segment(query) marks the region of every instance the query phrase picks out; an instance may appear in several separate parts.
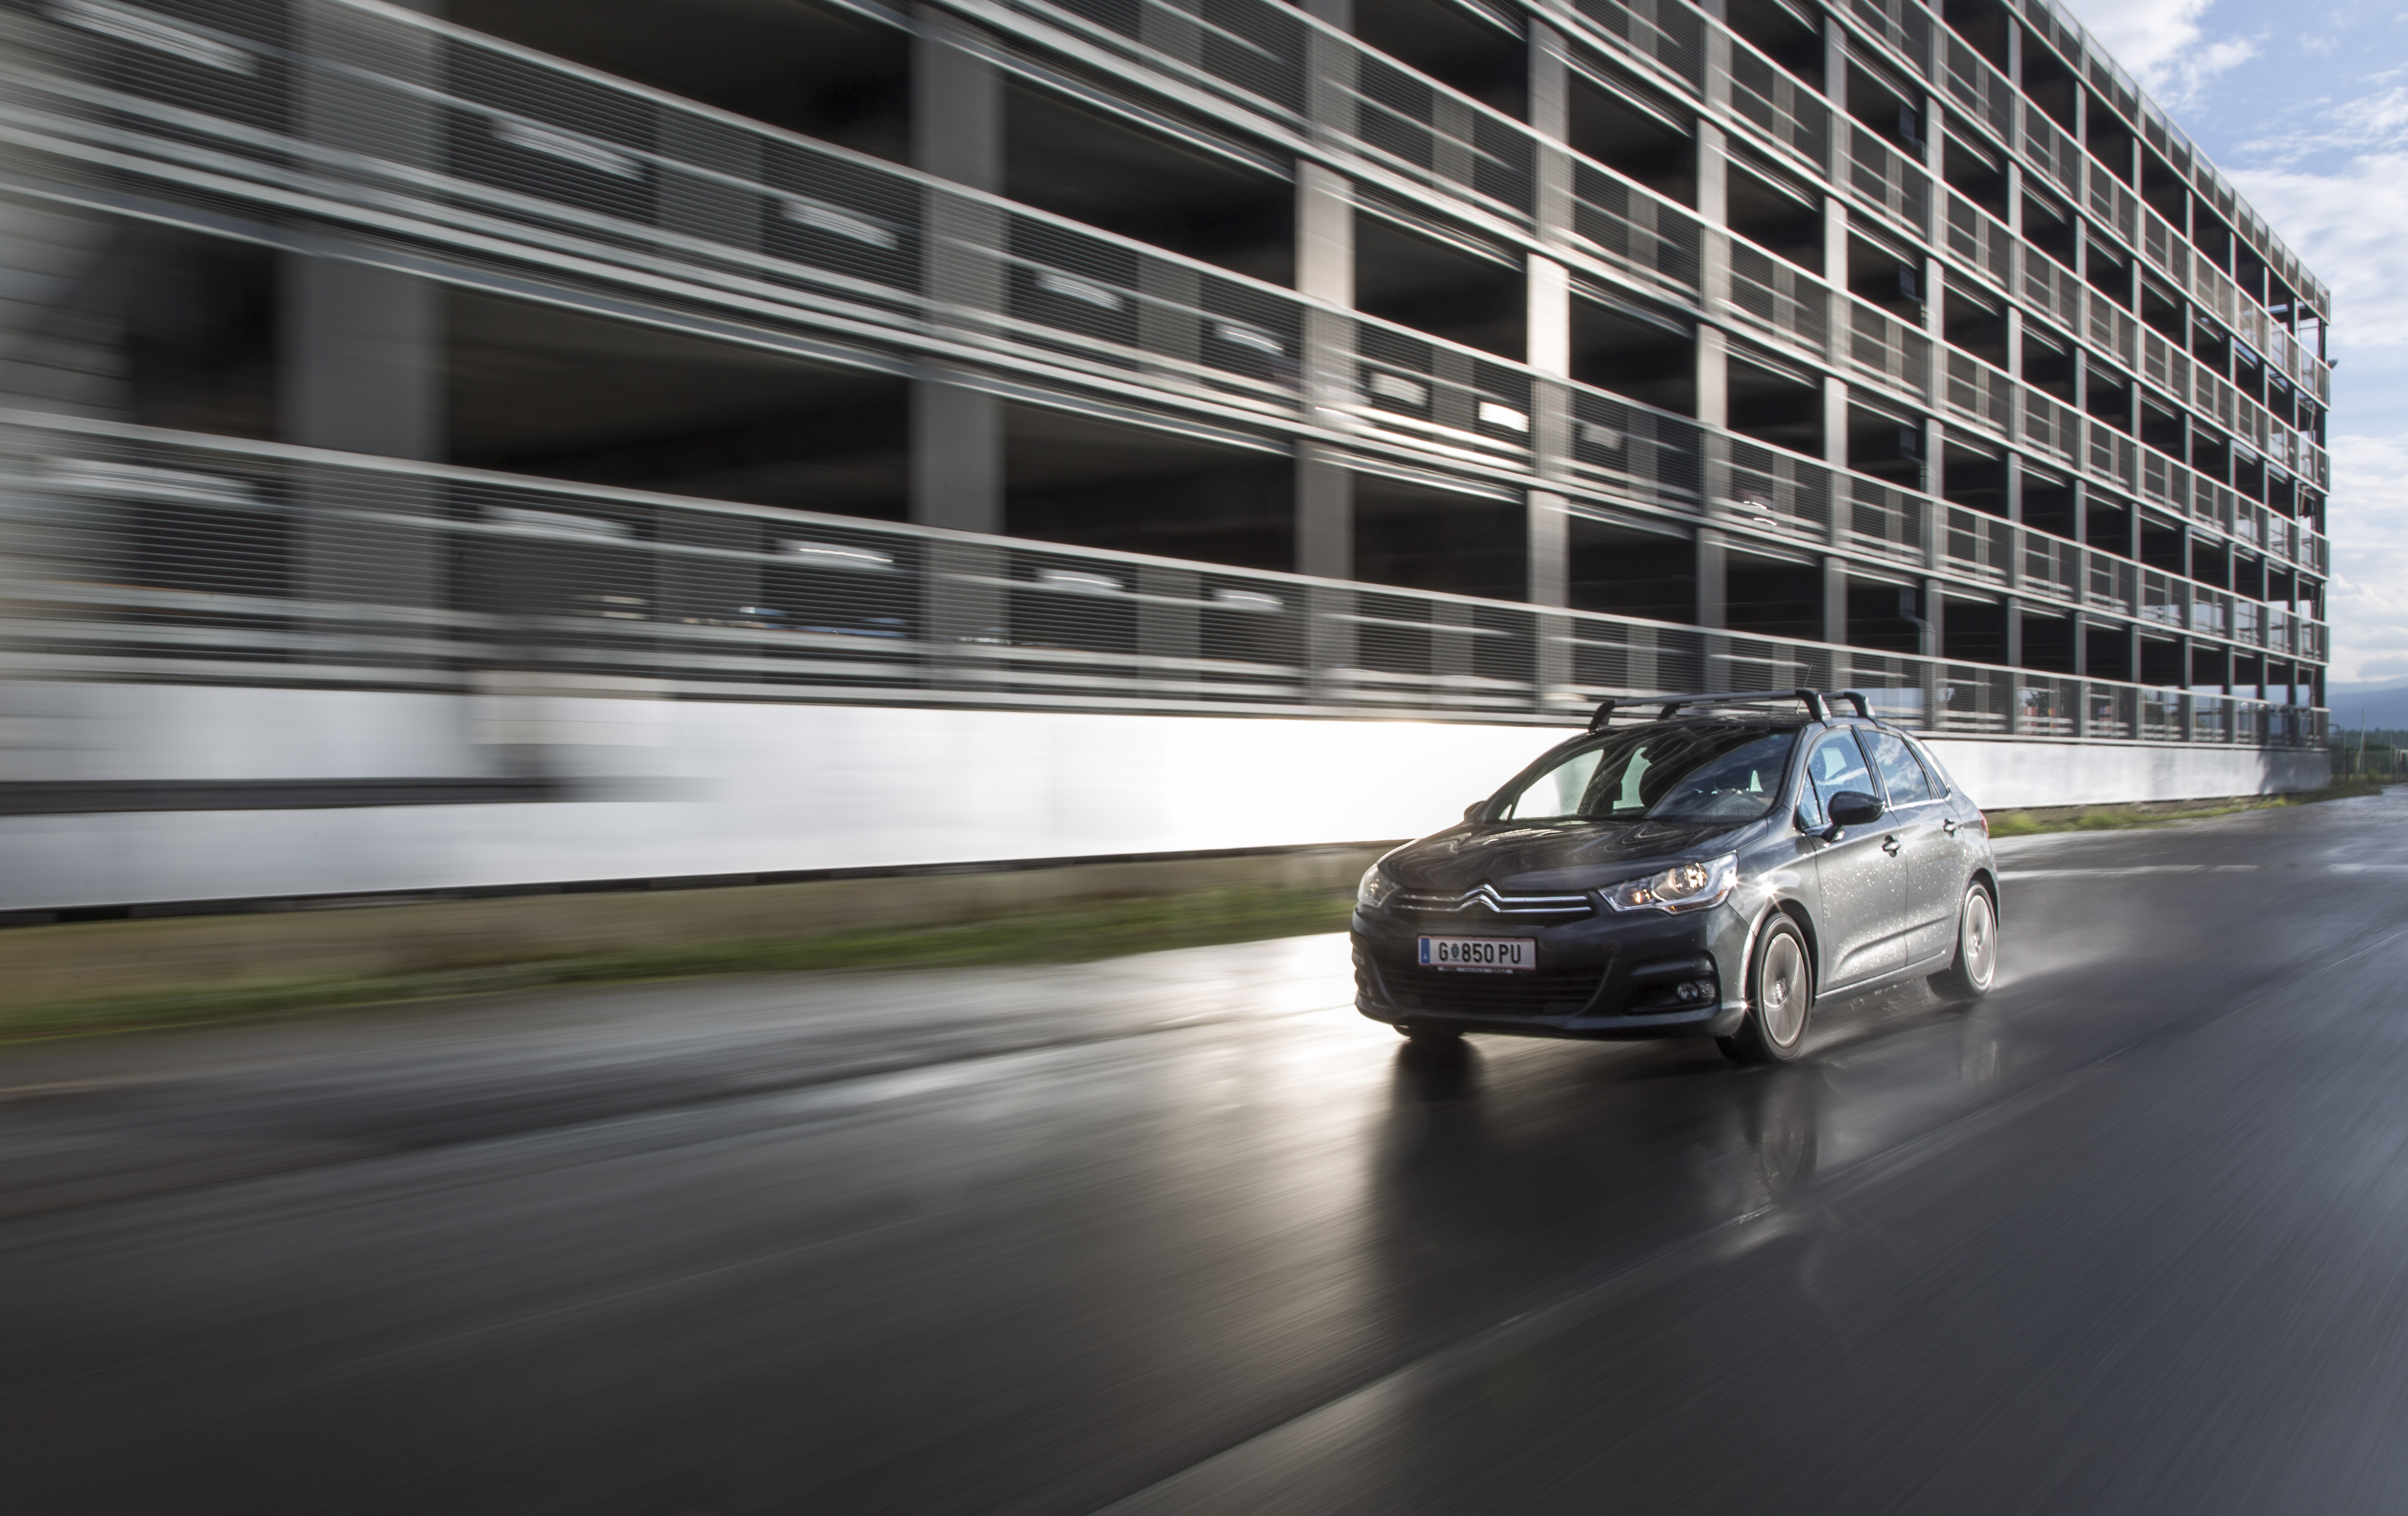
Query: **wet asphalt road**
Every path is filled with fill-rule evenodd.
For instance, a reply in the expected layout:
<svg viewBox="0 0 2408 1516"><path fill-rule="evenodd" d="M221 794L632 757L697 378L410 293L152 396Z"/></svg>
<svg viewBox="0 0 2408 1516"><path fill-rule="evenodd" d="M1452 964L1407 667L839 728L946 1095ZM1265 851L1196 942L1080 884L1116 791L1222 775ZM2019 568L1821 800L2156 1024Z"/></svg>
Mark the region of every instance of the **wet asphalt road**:
<svg viewBox="0 0 2408 1516"><path fill-rule="evenodd" d="M2004 843L2004 980L1970 1014L1912 991L1828 1009L1800 1065L1737 1072L1708 1045L1475 1041L1468 1061L1423 1066L1349 1008L1342 941L1320 937L1057 968L719 980L587 990L431 1010L0 1052L0 1500L10 1512L2393 1512L2408 1497L2408 793L2151 831Z"/></svg>

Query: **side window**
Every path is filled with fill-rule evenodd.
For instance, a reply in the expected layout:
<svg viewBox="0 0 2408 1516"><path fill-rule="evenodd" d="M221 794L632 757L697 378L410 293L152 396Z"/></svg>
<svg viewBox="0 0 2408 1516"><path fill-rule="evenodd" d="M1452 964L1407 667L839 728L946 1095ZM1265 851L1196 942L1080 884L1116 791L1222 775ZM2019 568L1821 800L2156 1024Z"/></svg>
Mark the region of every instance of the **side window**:
<svg viewBox="0 0 2408 1516"><path fill-rule="evenodd" d="M1910 741L1909 746L1926 771L1934 796L1944 798L1953 794L1953 782L1935 756L1919 741Z"/></svg>
<svg viewBox="0 0 2408 1516"><path fill-rule="evenodd" d="M1926 773L1903 738L1887 731L1870 730L1862 734L1869 739L1873 757L1881 772L1892 808L1901 808L1934 799Z"/></svg>
<svg viewBox="0 0 2408 1516"><path fill-rule="evenodd" d="M1872 794L1878 793L1856 744L1846 731L1827 733L1818 741L1809 758L1807 797L1814 819L1827 821L1829 798L1845 790Z"/></svg>

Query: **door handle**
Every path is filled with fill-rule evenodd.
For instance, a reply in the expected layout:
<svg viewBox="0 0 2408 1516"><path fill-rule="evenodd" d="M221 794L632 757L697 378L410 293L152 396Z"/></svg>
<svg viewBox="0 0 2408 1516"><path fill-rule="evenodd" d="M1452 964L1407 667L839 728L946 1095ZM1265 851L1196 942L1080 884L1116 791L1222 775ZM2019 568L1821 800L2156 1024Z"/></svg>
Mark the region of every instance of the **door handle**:
<svg viewBox="0 0 2408 1516"><path fill-rule="evenodd" d="M1956 833L1961 823L1957 821L1952 818L1942 822L1943 834L1952 837Z"/></svg>
<svg viewBox="0 0 2408 1516"><path fill-rule="evenodd" d="M1881 850L1892 857L1897 857L1901 850L1901 845L1898 837L1894 835L1885 837Z"/></svg>

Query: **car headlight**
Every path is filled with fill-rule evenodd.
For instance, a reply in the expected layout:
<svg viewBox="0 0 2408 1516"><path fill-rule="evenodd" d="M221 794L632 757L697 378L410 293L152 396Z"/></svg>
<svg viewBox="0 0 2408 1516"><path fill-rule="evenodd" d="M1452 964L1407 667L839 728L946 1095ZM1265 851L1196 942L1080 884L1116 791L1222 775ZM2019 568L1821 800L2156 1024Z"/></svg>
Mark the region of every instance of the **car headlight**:
<svg viewBox="0 0 2408 1516"><path fill-rule="evenodd" d="M1725 901L1736 886L1738 872L1735 853L1706 861L1681 864L1653 875L1610 886L1603 893L1606 903L1616 911L1657 910L1673 913L1709 908Z"/></svg>
<svg viewBox="0 0 2408 1516"><path fill-rule="evenodd" d="M1376 864L1364 873L1358 886L1356 904L1357 908L1370 910L1379 908L1397 892L1398 884Z"/></svg>

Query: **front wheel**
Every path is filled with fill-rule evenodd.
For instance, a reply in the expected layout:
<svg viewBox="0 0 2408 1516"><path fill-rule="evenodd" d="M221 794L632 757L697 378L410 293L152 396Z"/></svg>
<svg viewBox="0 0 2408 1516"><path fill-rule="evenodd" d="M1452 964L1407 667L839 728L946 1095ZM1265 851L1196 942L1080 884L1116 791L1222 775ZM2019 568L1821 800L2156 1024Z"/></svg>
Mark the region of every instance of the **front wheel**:
<svg viewBox="0 0 2408 1516"><path fill-rule="evenodd" d="M1994 980L1998 956L1997 917L1995 904L1987 886L1978 881L1970 886L1961 907L1956 956L1949 967L1927 980L1938 995L1952 1002L1970 1003L1985 995Z"/></svg>
<svg viewBox="0 0 2408 1516"><path fill-rule="evenodd" d="M1776 915L1765 927L1757 942L1748 976L1749 1012L1736 1034L1716 1039L1724 1053L1734 1062L1745 1065L1781 1063L1795 1059L1801 1049L1813 998L1812 962L1801 933L1788 917Z"/></svg>

